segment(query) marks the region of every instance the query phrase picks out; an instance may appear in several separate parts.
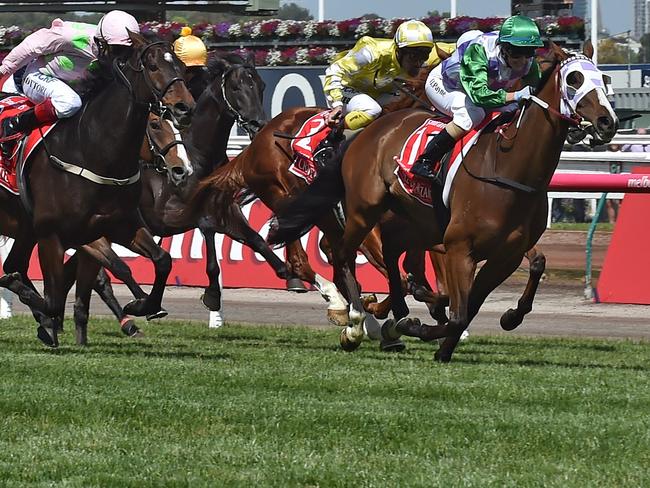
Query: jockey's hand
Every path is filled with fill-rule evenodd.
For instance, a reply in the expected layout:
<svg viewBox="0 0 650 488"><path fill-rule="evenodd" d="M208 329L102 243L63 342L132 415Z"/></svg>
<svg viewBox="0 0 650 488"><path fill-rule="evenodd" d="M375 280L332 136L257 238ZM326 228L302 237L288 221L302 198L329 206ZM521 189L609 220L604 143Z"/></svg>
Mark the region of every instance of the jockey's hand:
<svg viewBox="0 0 650 488"><path fill-rule="evenodd" d="M513 98L515 102L518 102L522 100L526 100L530 98L532 94L531 88L530 86L526 86L520 90L514 92L513 94Z"/></svg>
<svg viewBox="0 0 650 488"><path fill-rule="evenodd" d="M331 127L335 126L340 120L342 116L343 106L339 106L331 109L325 116L325 120L327 124Z"/></svg>

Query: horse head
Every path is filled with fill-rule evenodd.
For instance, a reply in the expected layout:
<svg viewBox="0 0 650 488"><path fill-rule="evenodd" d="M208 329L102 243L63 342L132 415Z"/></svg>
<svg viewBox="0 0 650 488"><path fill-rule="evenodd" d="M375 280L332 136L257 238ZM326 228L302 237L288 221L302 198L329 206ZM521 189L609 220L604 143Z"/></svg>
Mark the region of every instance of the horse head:
<svg viewBox="0 0 650 488"><path fill-rule="evenodd" d="M550 57L546 59L555 63L558 71L562 114L581 120L580 126L583 131L590 134L597 141L601 143L608 143L614 136L618 128L618 119L607 97L611 92L610 79L600 71L592 61L593 53L593 45L589 42L585 43L583 53L573 53L567 52L551 42L549 48Z"/></svg>
<svg viewBox="0 0 650 488"><path fill-rule="evenodd" d="M145 150L147 155L145 159L151 161L157 172L166 172L170 182L176 186L180 186L187 181L187 177L193 174L194 170L188 156L180 133L171 120L165 115L150 113L146 130Z"/></svg>
<svg viewBox="0 0 650 488"><path fill-rule="evenodd" d="M133 47L131 55L124 66L136 73L141 75L144 86L136 89L141 90L144 94L136 93L130 82L118 65L117 74L122 79L134 96L139 96L150 101L153 96L152 108L159 111L161 115L166 112L170 115L177 128L184 128L189 126L195 102L184 81L184 75L185 67L175 54L170 43L162 41L149 42L140 34L129 32Z"/></svg>
<svg viewBox="0 0 650 488"><path fill-rule="evenodd" d="M265 84L254 67L254 59L251 54L245 59L235 55L231 54L223 56L216 56L211 59L208 65L208 69L214 78L211 86L212 92L235 120L239 126L243 128L252 140L266 122L266 116L263 106L263 95Z"/></svg>

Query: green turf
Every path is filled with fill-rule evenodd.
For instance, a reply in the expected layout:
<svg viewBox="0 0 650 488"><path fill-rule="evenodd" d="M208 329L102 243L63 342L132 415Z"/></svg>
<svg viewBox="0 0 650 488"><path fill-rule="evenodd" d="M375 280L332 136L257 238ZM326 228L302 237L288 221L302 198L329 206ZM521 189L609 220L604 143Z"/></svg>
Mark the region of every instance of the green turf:
<svg viewBox="0 0 650 488"><path fill-rule="evenodd" d="M512 336L474 337L459 348L452 364L442 365L432 362L433 345L408 340L407 353L381 354L374 343L364 343L355 354L338 350L337 330L227 326L215 332L200 324L166 322L146 326L147 339L135 341L122 336L114 322L94 320L89 334L92 344L85 349L73 345L73 327L68 323L58 351L46 350L37 342L31 320L25 318L0 322L0 486L109 486L124 487L199 486L286 487L290 486L463 487L521 487L650 486L650 344L621 341L516 338Z"/></svg>

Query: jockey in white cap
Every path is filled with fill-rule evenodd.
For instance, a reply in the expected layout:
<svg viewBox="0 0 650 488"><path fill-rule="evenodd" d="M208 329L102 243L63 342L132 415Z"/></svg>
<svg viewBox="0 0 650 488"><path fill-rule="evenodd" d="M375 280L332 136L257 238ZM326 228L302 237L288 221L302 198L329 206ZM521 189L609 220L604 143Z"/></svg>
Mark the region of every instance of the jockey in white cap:
<svg viewBox="0 0 650 488"><path fill-rule="evenodd" d="M134 16L119 10L114 10L103 16L97 25L55 19L50 28L43 28L28 36L5 57L0 66L0 76L11 75L2 87L3 91L24 93L31 101L35 103L35 107L14 117L5 119L2 124L2 138L21 132L28 132L39 126L53 123L60 118L72 117L81 107L81 99L75 88L81 81L91 76L98 68L98 57L105 51L122 46L131 46L129 32L139 32L139 26Z"/></svg>

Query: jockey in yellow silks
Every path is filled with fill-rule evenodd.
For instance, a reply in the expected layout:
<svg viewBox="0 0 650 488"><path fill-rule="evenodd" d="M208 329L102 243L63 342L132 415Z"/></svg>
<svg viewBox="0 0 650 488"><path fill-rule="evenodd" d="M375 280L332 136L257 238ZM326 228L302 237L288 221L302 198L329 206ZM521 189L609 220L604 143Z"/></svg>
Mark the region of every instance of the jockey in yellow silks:
<svg viewBox="0 0 650 488"><path fill-rule="evenodd" d="M397 78L411 78L417 76L420 68L426 64L438 64L440 60L435 52L432 31L422 21L410 20L399 25L393 39L380 39L363 36L352 49L340 53L326 70L324 88L327 101L331 108L327 120L333 124L340 116L344 114L345 128L353 130L363 128L380 115L383 106L390 101L395 92L393 81ZM456 45L439 44L440 48L451 53Z"/></svg>
<svg viewBox="0 0 650 488"><path fill-rule="evenodd" d="M499 32L483 33L475 30L476 35L462 36L454 53L439 66L432 70L425 85L425 90L429 99L438 110L452 117L452 121L428 143L425 151L413 165L411 172L440 184L438 160L455 146L455 142L480 123L490 111L516 110L516 103L531 96L531 86L535 86L541 77L539 67L534 59L535 49L543 46L538 28L532 19L517 14L505 20ZM520 80L524 87L517 91L510 91Z"/></svg>

